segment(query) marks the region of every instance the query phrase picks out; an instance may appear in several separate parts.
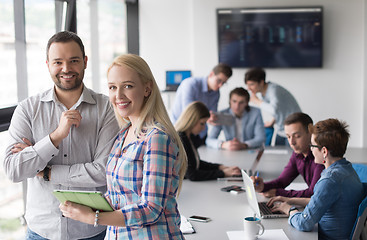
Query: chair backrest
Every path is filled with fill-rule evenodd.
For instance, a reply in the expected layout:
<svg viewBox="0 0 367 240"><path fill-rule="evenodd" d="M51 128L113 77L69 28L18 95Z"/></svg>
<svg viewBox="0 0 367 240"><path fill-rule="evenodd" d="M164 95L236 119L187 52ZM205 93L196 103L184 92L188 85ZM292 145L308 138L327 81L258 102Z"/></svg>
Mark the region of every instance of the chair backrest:
<svg viewBox="0 0 367 240"><path fill-rule="evenodd" d="M354 169L359 177L361 182L367 182L367 165L363 164L361 164L353 163L352 165Z"/></svg>
<svg viewBox="0 0 367 240"><path fill-rule="evenodd" d="M355 240L367 240L367 228L366 224L367 216L367 197L366 194L364 200L360 203L358 211L357 218L355 224L351 233L350 239ZM363 183L365 194L367 191L367 183Z"/></svg>

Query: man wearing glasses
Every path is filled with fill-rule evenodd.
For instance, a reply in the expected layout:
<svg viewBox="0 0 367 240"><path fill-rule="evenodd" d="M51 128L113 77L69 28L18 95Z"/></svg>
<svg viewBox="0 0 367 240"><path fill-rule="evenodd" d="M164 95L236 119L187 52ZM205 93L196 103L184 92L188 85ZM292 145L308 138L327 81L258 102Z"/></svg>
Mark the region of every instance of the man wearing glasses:
<svg viewBox="0 0 367 240"><path fill-rule="evenodd" d="M311 145L311 134L308 129L309 125L313 125L312 119L305 113L298 112L290 115L285 119L284 124L285 131L289 144L294 151L288 163L279 177L271 181L264 183L262 178L258 177L252 177L256 192L263 192L266 197L280 196L291 197L311 197L313 194L313 190L315 185L319 179L322 171L324 170L324 166L321 164L316 164L310 148L314 147L316 146ZM284 190L298 175L301 175L308 186L308 188L303 190Z"/></svg>
<svg viewBox="0 0 367 240"><path fill-rule="evenodd" d="M217 112L217 108L220 95L219 89L225 84L232 75L232 68L228 65L221 63L215 66L208 76L204 77L193 77L185 79L180 85L177 90L174 104L172 108L171 115L171 119L174 124L179 117L186 106L192 102L196 101L200 101L204 103L211 112L211 116L208 121L208 123L215 124L216 118L213 112ZM195 141L195 145L199 146L205 144L205 140L207 135L207 126L206 129L200 133L196 142Z"/></svg>

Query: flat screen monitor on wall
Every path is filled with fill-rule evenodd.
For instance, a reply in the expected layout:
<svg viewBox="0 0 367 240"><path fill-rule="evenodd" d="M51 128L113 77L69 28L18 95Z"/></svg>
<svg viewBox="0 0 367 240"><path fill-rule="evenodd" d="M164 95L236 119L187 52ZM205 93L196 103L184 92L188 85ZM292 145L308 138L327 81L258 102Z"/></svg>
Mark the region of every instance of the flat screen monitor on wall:
<svg viewBox="0 0 367 240"><path fill-rule="evenodd" d="M247 8L225 9L217 9L218 44L219 62L223 62L228 64L235 68L261 67L272 68L315 68L322 67L322 17L323 11L322 7L288 7L284 8Z"/></svg>

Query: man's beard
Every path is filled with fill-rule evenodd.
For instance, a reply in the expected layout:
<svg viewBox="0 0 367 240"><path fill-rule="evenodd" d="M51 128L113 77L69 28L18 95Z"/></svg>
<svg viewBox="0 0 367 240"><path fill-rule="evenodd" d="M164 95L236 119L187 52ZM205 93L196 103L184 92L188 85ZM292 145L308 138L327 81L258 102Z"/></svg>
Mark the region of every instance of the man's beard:
<svg viewBox="0 0 367 240"><path fill-rule="evenodd" d="M81 78L80 75L77 73L73 72L72 74L76 75L74 85L70 87L67 87L63 86L62 82L61 82L59 74L54 77L54 81L57 87L62 90L67 91L72 91L76 89L80 88L80 87L82 83L83 75Z"/></svg>

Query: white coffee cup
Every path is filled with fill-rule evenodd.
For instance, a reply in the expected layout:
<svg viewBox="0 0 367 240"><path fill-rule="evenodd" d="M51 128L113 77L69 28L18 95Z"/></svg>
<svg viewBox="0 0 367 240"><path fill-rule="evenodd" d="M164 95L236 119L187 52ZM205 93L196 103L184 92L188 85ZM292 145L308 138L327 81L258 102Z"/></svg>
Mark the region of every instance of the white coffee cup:
<svg viewBox="0 0 367 240"><path fill-rule="evenodd" d="M264 233L264 227L261 223L261 219L260 219L256 217L247 217L245 218L244 219L244 235L246 240L255 240Z"/></svg>

